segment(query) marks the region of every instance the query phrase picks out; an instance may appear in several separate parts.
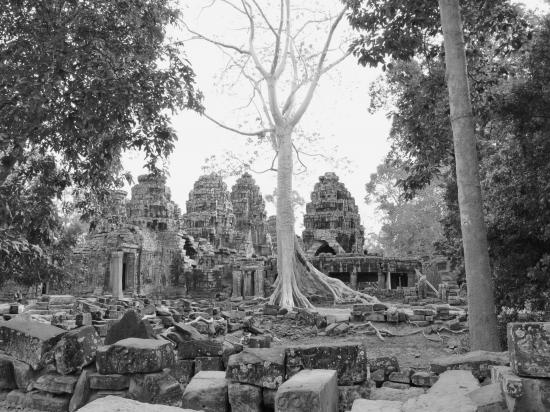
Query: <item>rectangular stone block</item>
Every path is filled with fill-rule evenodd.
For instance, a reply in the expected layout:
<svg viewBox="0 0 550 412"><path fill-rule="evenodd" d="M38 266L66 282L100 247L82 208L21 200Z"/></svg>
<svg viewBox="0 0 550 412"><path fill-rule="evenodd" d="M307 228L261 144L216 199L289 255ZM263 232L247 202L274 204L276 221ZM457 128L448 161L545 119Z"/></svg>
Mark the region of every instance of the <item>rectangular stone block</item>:
<svg viewBox="0 0 550 412"><path fill-rule="evenodd" d="M338 402L337 379L335 370L314 369L312 370L303 370L296 374L291 378L282 384L277 391L275 398L275 412L302 412L306 411L317 412L338 412Z"/></svg>
<svg viewBox="0 0 550 412"><path fill-rule="evenodd" d="M525 322L523 323L509 323L507 329L508 346L510 358L510 365L513 371L520 376L531 377L541 377L546 378L550 377L550 322Z"/></svg>
<svg viewBox="0 0 550 412"><path fill-rule="evenodd" d="M178 358L183 359L194 359L197 357L203 357L222 356L223 352L223 341L214 339L209 339L205 340L191 340L179 343L177 348L178 354Z"/></svg>
<svg viewBox="0 0 550 412"><path fill-rule="evenodd" d="M66 332L65 330L49 325L33 321L14 320L0 323L0 350L13 357L28 364L35 370L40 369L47 361L46 356Z"/></svg>
<svg viewBox="0 0 550 412"><path fill-rule="evenodd" d="M474 351L461 355L454 355L433 359L430 365L430 370L435 373L440 375L447 370L470 370L475 377L479 379L490 377L490 366L495 365L508 365L509 361L508 352L498 352L480 351Z"/></svg>
<svg viewBox="0 0 550 412"><path fill-rule="evenodd" d="M272 389L276 389L284 381L285 373L285 348L276 348L254 349L247 348L241 352L233 355L229 357L226 378L235 382L251 384Z"/></svg>
<svg viewBox="0 0 550 412"><path fill-rule="evenodd" d="M33 387L39 390L55 394L72 394L75 386L79 376L71 375L62 375L51 373L40 376L34 383Z"/></svg>
<svg viewBox="0 0 550 412"><path fill-rule="evenodd" d="M91 373L88 378L89 380L89 385L91 389L100 390L123 390L129 388L130 379L130 375L113 374L109 374Z"/></svg>
<svg viewBox="0 0 550 412"><path fill-rule="evenodd" d="M510 367L504 366L493 366L491 369L491 378L493 383L499 383L508 412L516 412L533 411L537 412L550 410L550 379L543 379L522 377L515 374Z"/></svg>
<svg viewBox="0 0 550 412"><path fill-rule="evenodd" d="M194 360L186 360L176 359L173 366L169 369L169 373L181 384L186 385L188 384L195 373L195 364Z"/></svg>
<svg viewBox="0 0 550 412"><path fill-rule="evenodd" d="M286 353L286 377L290 378L301 370L306 369L332 369L337 371L338 385L351 385L363 382L367 379L367 360L366 349L363 344L351 343L349 344L334 344L321 346L315 345L311 345L287 348Z"/></svg>
<svg viewBox="0 0 550 412"><path fill-rule="evenodd" d="M195 360L195 369L196 373L203 371L222 371L224 370L222 361L222 357L196 357Z"/></svg>
<svg viewBox="0 0 550 412"><path fill-rule="evenodd" d="M262 388L257 386L237 383L230 383L228 387L228 396L232 411L247 412L262 412Z"/></svg>
<svg viewBox="0 0 550 412"><path fill-rule="evenodd" d="M205 412L229 412L228 391L228 382L225 377L225 373L221 371L202 371L195 375L185 390L182 399L182 407Z"/></svg>
<svg viewBox="0 0 550 412"><path fill-rule="evenodd" d="M9 392L6 398L6 404L9 406L15 407L23 409L27 408L47 412L63 412L68 410L70 398L69 396L55 396L39 391L25 392L18 390L14 390Z"/></svg>
<svg viewBox="0 0 550 412"><path fill-rule="evenodd" d="M364 321L377 322L384 322L386 321L386 317L384 313L376 313L372 312L374 313L369 313L364 316Z"/></svg>
<svg viewBox="0 0 550 412"><path fill-rule="evenodd" d="M178 404L181 400L183 391L177 380L166 371L158 373L138 374L131 375L130 382L128 391L129 397L136 400L153 404L174 405Z"/></svg>

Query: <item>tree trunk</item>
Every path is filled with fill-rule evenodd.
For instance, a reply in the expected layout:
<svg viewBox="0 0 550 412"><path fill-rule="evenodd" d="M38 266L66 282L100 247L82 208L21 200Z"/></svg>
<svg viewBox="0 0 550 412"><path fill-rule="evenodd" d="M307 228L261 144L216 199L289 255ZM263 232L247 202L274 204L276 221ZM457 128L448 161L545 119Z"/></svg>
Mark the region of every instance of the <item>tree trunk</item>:
<svg viewBox="0 0 550 412"><path fill-rule="evenodd" d="M484 219L474 125L467 75L465 50L459 4L459 0L439 0L439 4L444 38L446 71L456 164L459 204L468 294L469 322L471 350L500 351L498 335L490 264L489 260L486 230Z"/></svg>
<svg viewBox="0 0 550 412"><path fill-rule="evenodd" d="M278 133L279 148L277 172L277 193L276 214L277 218L276 222L277 236L277 269L281 284L280 306L290 308L294 306L292 291L292 278L294 275L294 261L295 257L294 252L295 234L294 227L295 221L292 200L292 182L293 164L291 131L284 129Z"/></svg>

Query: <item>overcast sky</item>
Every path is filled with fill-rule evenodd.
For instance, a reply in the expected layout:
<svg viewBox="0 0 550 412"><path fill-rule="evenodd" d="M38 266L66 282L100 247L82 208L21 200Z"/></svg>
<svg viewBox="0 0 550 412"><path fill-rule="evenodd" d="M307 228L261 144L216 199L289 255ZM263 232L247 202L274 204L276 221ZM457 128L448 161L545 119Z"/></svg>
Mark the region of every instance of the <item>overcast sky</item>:
<svg viewBox="0 0 550 412"><path fill-rule="evenodd" d="M349 159L348 167L338 169L319 158L304 158L309 170L295 179L294 187L307 201L318 177L328 171L335 171L354 197L359 208L362 222L367 233L378 230L380 226L373 209L364 202L365 191L364 186L389 149L388 137L390 122L383 112L372 115L367 112L369 102L368 93L369 85L381 74L381 70L362 67L351 57L346 60L329 76L322 81L310 107L300 124L306 134L320 133L324 141L314 150L328 152L332 155ZM246 152L245 138L220 128L205 118L191 112L183 112L174 116L172 120L179 139L168 162L168 184L172 192L172 198L185 211L185 202L194 183L199 177L206 158L212 155L222 156L225 151ZM209 114L230 125L237 125L234 108L244 104L245 96L223 94L215 79L226 63L224 56L213 48L198 41L186 42L185 50L197 75L197 83L205 98L204 103ZM207 0L181 0L183 4L194 4L183 9L187 20L191 22L200 22L200 30L207 33L216 33L226 16L209 9L210 16L198 15L196 4L209 4ZM143 156L138 153L127 153L124 158L124 166L135 176L143 173ZM276 183L276 172L253 175L264 195L273 193ZM542 0L523 0L528 7L542 6ZM298 231L302 230L303 211L299 211L296 217ZM269 167L269 160L254 165L258 170ZM226 182L230 189L236 178L227 178ZM274 207L268 203L268 214L274 214ZM221 33L226 40L231 34ZM179 37L179 31L174 36Z"/></svg>

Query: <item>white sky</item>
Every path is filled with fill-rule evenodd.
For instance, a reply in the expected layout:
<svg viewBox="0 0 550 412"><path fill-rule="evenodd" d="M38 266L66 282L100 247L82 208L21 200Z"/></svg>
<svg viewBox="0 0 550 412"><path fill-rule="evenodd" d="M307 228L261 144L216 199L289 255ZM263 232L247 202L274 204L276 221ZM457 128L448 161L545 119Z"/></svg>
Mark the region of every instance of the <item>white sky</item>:
<svg viewBox="0 0 550 412"><path fill-rule="evenodd" d="M309 169L308 173L296 177L293 187L308 201L312 189L319 176L328 171L335 171L355 198L366 233L379 230L380 225L376 218L373 207L366 205L363 199L365 194L364 186L389 149L388 136L391 121L382 112L372 115L367 112L369 102L368 93L369 85L381 74L381 70L359 66L353 57L349 57L328 77L322 80L312 103L300 124L305 133L319 132L324 138L321 149L315 148L316 153L323 150L350 160L350 168L337 170L319 158L303 158ZM194 183L202 173L201 168L206 158L212 155L220 156L228 150L237 153L246 151L245 138L216 126L209 120L189 111L176 114L172 119L179 139L168 162L168 185L171 189L173 199L185 211L185 202ZM185 51L197 75L198 86L205 96L204 103L208 113L227 124L236 126L241 119L236 119L234 109L245 103L245 97L236 95L230 96L222 93L215 80L226 61L221 53L199 41L186 42ZM145 172L143 168L143 156L138 153L129 153L124 157L123 164L135 177ZM276 185L276 172L253 175L265 196L272 193ZM204 17L200 20L202 32L214 34L220 26L220 20L226 19L226 15L214 14L214 18L210 17L210 23L204 23ZM210 1L194 0L181 0L185 3L193 3L191 10L184 9L185 20L192 24L196 18L196 4L208 4ZM298 232L302 230L303 209L296 214ZM523 0L528 7L542 6L542 0ZM254 166L259 171L269 167L269 162L263 161ZM230 189L236 178L227 178L226 182ZM274 214L273 205L267 203L268 214ZM223 33L225 40L230 34Z"/></svg>

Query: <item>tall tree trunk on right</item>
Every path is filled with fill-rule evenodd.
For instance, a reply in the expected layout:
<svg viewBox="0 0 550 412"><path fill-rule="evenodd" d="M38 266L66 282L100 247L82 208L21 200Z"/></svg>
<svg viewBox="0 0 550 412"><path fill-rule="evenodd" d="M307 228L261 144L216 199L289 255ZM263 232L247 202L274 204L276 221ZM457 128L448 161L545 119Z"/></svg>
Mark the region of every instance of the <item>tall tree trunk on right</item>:
<svg viewBox="0 0 550 412"><path fill-rule="evenodd" d="M486 228L484 219L474 125L467 75L467 69L459 0L439 0L440 13L444 39L446 71L456 164L459 203L466 275L468 289L469 327L470 331L471 349L496 351L501 349L498 338L493 286L488 251Z"/></svg>

